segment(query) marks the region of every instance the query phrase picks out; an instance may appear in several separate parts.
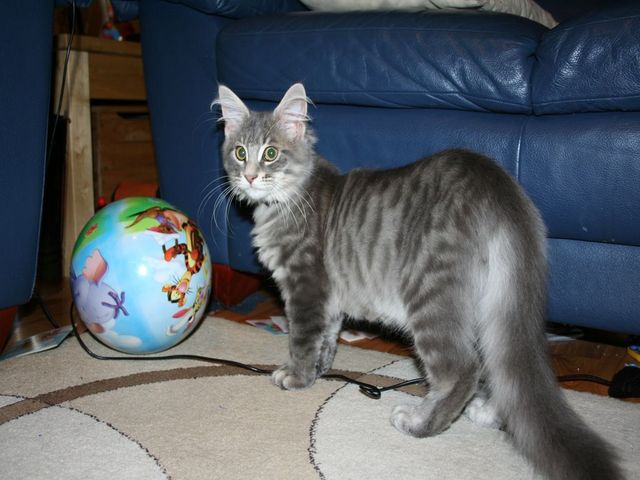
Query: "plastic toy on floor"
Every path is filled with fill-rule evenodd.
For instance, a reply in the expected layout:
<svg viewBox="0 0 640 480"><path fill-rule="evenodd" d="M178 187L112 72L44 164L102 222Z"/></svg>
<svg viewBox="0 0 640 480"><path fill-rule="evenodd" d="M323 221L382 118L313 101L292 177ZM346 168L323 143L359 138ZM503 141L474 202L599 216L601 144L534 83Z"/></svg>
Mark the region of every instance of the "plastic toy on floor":
<svg viewBox="0 0 640 480"><path fill-rule="evenodd" d="M90 332L104 344L122 352L134 354L154 353L173 347L193 331L205 312L211 288L211 265L208 249L198 228L189 217L166 202L156 198L135 197L121 200L105 206L87 223L77 239L72 256L70 274L73 298L80 317Z"/></svg>

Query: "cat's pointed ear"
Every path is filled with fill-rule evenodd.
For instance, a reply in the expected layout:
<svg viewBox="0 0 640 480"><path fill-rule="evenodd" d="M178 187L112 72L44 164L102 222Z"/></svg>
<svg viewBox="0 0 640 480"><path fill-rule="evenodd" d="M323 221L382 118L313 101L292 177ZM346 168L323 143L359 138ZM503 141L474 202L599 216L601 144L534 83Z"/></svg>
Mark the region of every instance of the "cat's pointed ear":
<svg viewBox="0 0 640 480"><path fill-rule="evenodd" d="M213 105L217 104L220 105L222 112L222 116L219 120L224 122L225 128L225 136L229 137L231 135L237 133L242 123L250 114L249 110L239 97L230 89L223 85L219 85L219 96L213 103Z"/></svg>
<svg viewBox="0 0 640 480"><path fill-rule="evenodd" d="M306 130L306 122L310 119L307 115L307 105L308 101L304 87L301 83L296 83L288 89L283 98L273 113L275 119L290 141L297 141L303 138Z"/></svg>

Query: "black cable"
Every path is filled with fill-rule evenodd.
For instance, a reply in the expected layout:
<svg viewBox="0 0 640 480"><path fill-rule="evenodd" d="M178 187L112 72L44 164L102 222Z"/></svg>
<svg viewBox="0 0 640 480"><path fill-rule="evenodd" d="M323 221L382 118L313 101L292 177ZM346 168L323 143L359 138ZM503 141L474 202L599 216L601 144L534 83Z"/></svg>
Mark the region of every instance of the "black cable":
<svg viewBox="0 0 640 480"><path fill-rule="evenodd" d="M92 357L99 360L131 360L135 361L150 360L188 360L227 365L251 371L255 373L267 375L273 373L274 370L262 368L231 360L194 355L185 354L169 355L157 357L122 356L103 356L91 351L81 338L79 334L73 314L74 304L72 301L70 312L71 325L74 333L81 347ZM325 374L320 378L339 380L359 386L360 392L372 399L380 399L383 392L417 384L425 383L425 378L418 378L401 382L385 387L380 387L354 379L342 374ZM558 382L579 381L583 381L595 383L607 386L611 386L611 381L594 375L582 374L571 374L557 377Z"/></svg>
<svg viewBox="0 0 640 480"><path fill-rule="evenodd" d="M33 297L37 302L50 324L55 328L60 328L60 326L57 322L53 317L53 316L47 307L44 301L40 295L37 289L34 288Z"/></svg>
<svg viewBox="0 0 640 480"><path fill-rule="evenodd" d="M96 353L91 350L82 339L77 329L77 325L73 314L75 305L72 300L69 316L72 329L75 337L83 350L94 359L101 360L128 361L182 360L199 361L208 363L221 364L243 369L256 373L268 375L274 372L272 369L265 369L255 366L231 360L188 354L178 354L158 356L104 356ZM374 399L380 399L383 392L396 389L410 385L424 383L424 378L419 378L405 381L385 387L380 387L354 379L342 374L325 374L320 378L338 380L357 385L362 393L368 397Z"/></svg>
<svg viewBox="0 0 640 480"><path fill-rule="evenodd" d="M223 359L187 354L178 354L152 357L130 356L104 356L97 354L90 349L81 338L79 334L73 313L74 305L73 301L70 308L70 316L71 324L74 334L83 350L92 357L99 360L127 360L138 361L161 360L183 360L200 361L208 363L222 364L251 371L255 373L267 375L272 374L274 370L262 368L227 359ZM399 389L408 386L418 384L425 383L425 378L418 378L401 382L385 387L380 387L354 379L342 374L325 374L320 378L338 380L357 385L362 393L372 399L380 399L382 394L386 391ZM600 384L606 386L610 386L611 382L601 377L585 374L570 374L572 375L557 376L558 382L579 381L585 381Z"/></svg>
<svg viewBox="0 0 640 480"><path fill-rule="evenodd" d="M55 117L49 142L46 163L48 166L52 154L55 135L62 107L66 83L68 66L69 62L72 43L75 34L76 18L76 0L71 0L72 4L72 13L71 30L66 49L65 59L63 68L61 85L60 88L60 92L56 109Z"/></svg>
<svg viewBox="0 0 640 480"><path fill-rule="evenodd" d="M605 379L594 375L584 374L570 374L568 375L558 376L558 381L562 383L562 382L573 381L583 381L595 383L600 384L606 386L611 386L611 381Z"/></svg>
<svg viewBox="0 0 640 480"><path fill-rule="evenodd" d="M266 375L272 374L274 370L262 368L231 360L188 354L179 354L160 356L103 356L92 351L85 343L79 334L73 313L75 305L72 301L69 314L71 324L74 334L83 350L92 357L99 360L124 360L139 361L162 360L187 360L226 365ZM407 386L426 383L425 378L418 378L404 381L385 387L381 387L357 380L342 374L336 374L328 373L320 378L344 381L358 386L361 393L373 399L380 399L384 391L396 390ZM583 381L595 383L610 387L612 382L601 377L585 374L571 374L557 377L558 382Z"/></svg>
<svg viewBox="0 0 640 480"><path fill-rule="evenodd" d="M49 165L53 149L53 145L62 107L66 83L68 67L73 39L75 34L76 18L76 0L71 0L72 5L71 16L71 31L67 44L59 95L57 106L55 112L55 117L48 145L48 149L46 155L45 168ZM56 322L39 293L35 288L32 295L37 302L47 319L54 328L59 328L59 324Z"/></svg>

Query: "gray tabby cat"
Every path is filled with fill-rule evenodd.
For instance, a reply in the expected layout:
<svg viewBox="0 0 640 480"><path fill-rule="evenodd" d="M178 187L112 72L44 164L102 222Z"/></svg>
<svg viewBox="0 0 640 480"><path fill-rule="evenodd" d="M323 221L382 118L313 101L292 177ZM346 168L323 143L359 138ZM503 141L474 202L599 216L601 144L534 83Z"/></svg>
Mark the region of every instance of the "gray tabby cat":
<svg viewBox="0 0 640 480"><path fill-rule="evenodd" d="M273 112L251 112L231 90L221 85L218 93L225 133L223 157L233 195L255 205L253 239L261 262L271 271L282 293L290 325L289 360L271 376L274 383L287 391L308 388L332 366L343 316L380 322L410 333L429 380L429 393L419 405L400 405L393 410L390 421L399 431L418 437L434 436L446 429L465 410L470 417L486 425L503 425L515 444L538 471L551 479L599 480L623 478L610 447L584 424L565 402L550 366L544 329L545 297L545 229L536 209L515 181L490 159L462 150L445 151L407 166L386 171L355 170L343 175L314 152L315 136L307 125L307 99L303 85L293 85Z"/></svg>

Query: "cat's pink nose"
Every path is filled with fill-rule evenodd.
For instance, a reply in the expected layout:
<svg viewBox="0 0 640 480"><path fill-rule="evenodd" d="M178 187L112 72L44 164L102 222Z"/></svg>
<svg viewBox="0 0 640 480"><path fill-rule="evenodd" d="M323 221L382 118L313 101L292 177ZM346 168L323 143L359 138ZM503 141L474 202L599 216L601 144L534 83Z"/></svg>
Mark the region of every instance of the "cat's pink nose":
<svg viewBox="0 0 640 480"><path fill-rule="evenodd" d="M249 175L245 174L244 176L249 183L250 184L254 183L253 182L257 177L257 175Z"/></svg>

